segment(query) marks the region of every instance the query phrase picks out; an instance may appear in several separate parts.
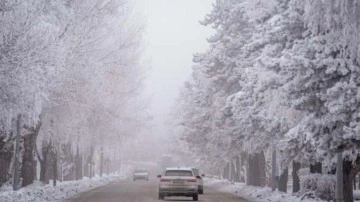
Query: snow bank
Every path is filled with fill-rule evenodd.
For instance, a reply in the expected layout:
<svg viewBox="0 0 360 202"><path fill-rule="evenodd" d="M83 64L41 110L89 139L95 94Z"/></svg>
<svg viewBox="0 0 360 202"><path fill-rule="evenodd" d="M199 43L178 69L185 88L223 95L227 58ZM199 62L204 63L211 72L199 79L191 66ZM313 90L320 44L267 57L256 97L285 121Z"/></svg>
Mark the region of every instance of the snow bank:
<svg viewBox="0 0 360 202"><path fill-rule="evenodd" d="M97 176L91 179L87 178L78 181L74 181L58 182L56 187L53 187L51 183L47 185L43 185L42 183L38 182L23 188L17 191L4 191L9 188L4 187L0 193L0 202L21 202L57 201L67 198L77 193L108 184L109 182L126 178L125 174L120 175L115 175L105 176L101 177Z"/></svg>
<svg viewBox="0 0 360 202"><path fill-rule="evenodd" d="M336 176L334 175L320 174L309 174L305 175L300 175L300 181L301 193L328 201L334 200L335 192Z"/></svg>
<svg viewBox="0 0 360 202"><path fill-rule="evenodd" d="M271 191L271 188L265 187L261 187L247 186L243 183L232 183L226 180L214 179L210 178L206 178L204 181L205 185L209 186L223 192L233 193L246 199L249 201L264 202L290 202L288 201L297 202L319 202L323 200L317 199L305 199L298 195L293 195L289 193L284 193L276 191L275 192Z"/></svg>
<svg viewBox="0 0 360 202"><path fill-rule="evenodd" d="M355 201L359 201L360 202L360 190L354 190L354 199Z"/></svg>

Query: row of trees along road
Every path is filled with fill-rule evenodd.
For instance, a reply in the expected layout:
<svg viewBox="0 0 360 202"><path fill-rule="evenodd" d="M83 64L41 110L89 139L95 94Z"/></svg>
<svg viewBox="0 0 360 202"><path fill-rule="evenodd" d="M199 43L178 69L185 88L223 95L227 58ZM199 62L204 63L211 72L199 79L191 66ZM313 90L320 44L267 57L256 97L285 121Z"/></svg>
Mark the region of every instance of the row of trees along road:
<svg viewBox="0 0 360 202"><path fill-rule="evenodd" d="M31 1L4 0L0 2L0 173L0 186L14 184L14 189L31 184L36 178L45 183L57 178L67 180L80 179L85 175L91 177L97 172L103 173L119 167L119 159L115 158L124 137L136 134L147 117L144 103L139 98L144 76L140 58L143 29L142 22L134 21L131 2L124 0L57 0L51 1L41 0ZM16 136L19 137L18 157L14 158ZM40 169L36 166L40 161ZM40 170L40 176L35 175Z"/></svg>
<svg viewBox="0 0 360 202"><path fill-rule="evenodd" d="M329 180L329 190L334 190L336 166L336 153L343 152L344 201L353 201L353 180L360 169L359 149L360 145L360 65L359 61L360 51L360 5L359 1L345 0L322 1L318 0L217 0L211 11L201 23L215 29L215 34L208 39L209 47L206 52L194 55L194 64L191 78L185 83L178 101L175 115L176 129L180 143L186 143L194 155L198 157L199 164L211 171L236 181L246 181L248 185L264 186L273 183L271 171L273 166L274 175L279 171L279 190L287 192L288 168L293 170L294 192L307 190L306 179L299 179L299 169L310 166L311 173L326 173L311 176ZM326 199L334 199L335 193L331 192L319 196ZM271 159L275 160L278 157L272 167Z"/></svg>

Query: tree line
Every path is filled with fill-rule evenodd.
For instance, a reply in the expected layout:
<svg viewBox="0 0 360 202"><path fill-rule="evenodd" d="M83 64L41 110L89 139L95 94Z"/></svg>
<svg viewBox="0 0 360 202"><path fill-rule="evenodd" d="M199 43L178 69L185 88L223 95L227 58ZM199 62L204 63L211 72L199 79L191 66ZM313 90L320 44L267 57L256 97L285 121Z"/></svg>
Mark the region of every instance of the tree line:
<svg viewBox="0 0 360 202"><path fill-rule="evenodd" d="M345 201L353 201L354 179L360 170L359 101L360 71L359 56L360 2L350 0L335 0L331 1L309 0L217 0L212 10L201 23L214 29L216 33L208 39L209 47L207 51L195 54L193 58L194 64L191 77L184 85L177 103L174 119L176 133L180 144L185 143L197 159L200 164L210 171L236 181L246 181L248 185L265 186L272 186L277 178L279 190L286 192L289 168L292 170L294 188L293 192L304 191L311 179L306 175L300 180L304 167L310 167L309 172L323 174L311 176L321 181L328 180L329 195L319 193L319 197L325 199L335 199L335 193L330 191L335 189L336 155L341 153L343 157L343 188ZM313 191L318 193L321 187Z"/></svg>
<svg viewBox="0 0 360 202"><path fill-rule="evenodd" d="M13 185L14 189L31 184L37 179L48 184L50 179L61 179L66 180L81 179L84 175L89 177L119 169L120 163L118 152L124 139L137 133L148 117L145 103L140 99L143 85L144 69L140 62L142 49L143 22L134 20L133 5L128 0L72 0L38 1L26 0L22 1L12 0L0 1L0 174L0 186ZM36 173L40 169L40 176Z"/></svg>

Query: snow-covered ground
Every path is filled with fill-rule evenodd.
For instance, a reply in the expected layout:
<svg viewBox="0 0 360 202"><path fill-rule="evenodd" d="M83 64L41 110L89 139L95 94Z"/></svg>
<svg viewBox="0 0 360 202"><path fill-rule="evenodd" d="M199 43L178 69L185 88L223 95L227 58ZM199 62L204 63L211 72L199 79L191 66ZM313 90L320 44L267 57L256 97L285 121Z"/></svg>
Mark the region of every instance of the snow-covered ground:
<svg viewBox="0 0 360 202"><path fill-rule="evenodd" d="M360 202L360 190L354 190L354 200L358 202Z"/></svg>
<svg viewBox="0 0 360 202"><path fill-rule="evenodd" d="M271 188L265 187L261 187L247 186L243 183L232 183L226 180L223 180L211 178L206 178L204 181L205 184L214 188L220 191L231 193L238 195L245 198L249 201L264 202L290 202L288 201L297 202L319 202L323 200L315 199L305 199L301 196L293 195L290 193L284 193L276 191L274 192L271 191Z"/></svg>
<svg viewBox="0 0 360 202"><path fill-rule="evenodd" d="M74 195L77 193L81 192L101 186L108 184L109 182L126 178L127 174L125 171L123 174L118 174L106 176L101 177L97 176L91 179L87 178L78 181L74 181L58 182L56 187L53 187L51 183L47 185L43 185L42 183L38 182L23 188L17 191L12 191L10 187L2 187L0 190L0 202L31 202L56 201L60 201L64 199Z"/></svg>

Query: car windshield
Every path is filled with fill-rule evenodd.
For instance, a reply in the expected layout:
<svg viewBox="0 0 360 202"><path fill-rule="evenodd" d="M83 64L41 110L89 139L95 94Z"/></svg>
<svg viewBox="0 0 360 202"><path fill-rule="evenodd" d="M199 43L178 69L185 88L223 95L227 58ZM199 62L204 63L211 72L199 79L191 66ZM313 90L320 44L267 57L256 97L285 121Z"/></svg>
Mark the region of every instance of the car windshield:
<svg viewBox="0 0 360 202"><path fill-rule="evenodd" d="M169 170L165 172L165 176L193 176L193 175L192 171L188 170Z"/></svg>
<svg viewBox="0 0 360 202"><path fill-rule="evenodd" d="M146 173L148 171L144 170L135 170L135 173Z"/></svg>
<svg viewBox="0 0 360 202"><path fill-rule="evenodd" d="M195 168L191 169L193 170L195 176L199 176L199 170Z"/></svg>

